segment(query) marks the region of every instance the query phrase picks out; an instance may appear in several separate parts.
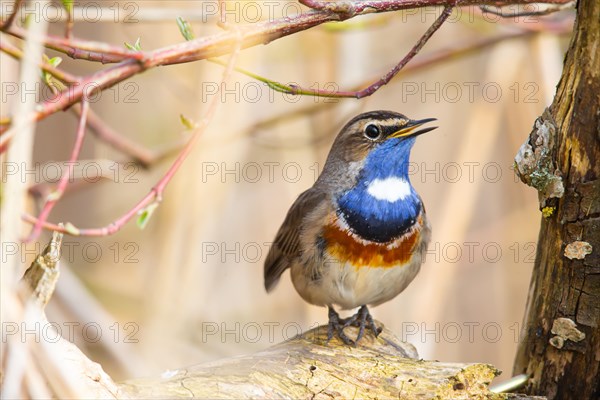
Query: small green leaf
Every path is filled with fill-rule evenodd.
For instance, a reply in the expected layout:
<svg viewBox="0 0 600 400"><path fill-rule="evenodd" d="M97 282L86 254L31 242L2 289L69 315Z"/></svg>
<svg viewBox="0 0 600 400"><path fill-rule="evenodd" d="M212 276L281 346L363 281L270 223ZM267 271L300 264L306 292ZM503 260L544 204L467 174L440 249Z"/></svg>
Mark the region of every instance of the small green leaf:
<svg viewBox="0 0 600 400"><path fill-rule="evenodd" d="M80 232L79 229L69 222L67 222L64 227L66 231L70 234L75 236L79 236Z"/></svg>
<svg viewBox="0 0 600 400"><path fill-rule="evenodd" d="M72 12L73 6L73 0L62 0L62 3L65 9L70 13Z"/></svg>
<svg viewBox="0 0 600 400"><path fill-rule="evenodd" d="M49 86L51 85L51 81L52 77L51 74L47 73L47 72L42 70L41 72L41 76L45 84Z"/></svg>
<svg viewBox="0 0 600 400"><path fill-rule="evenodd" d="M48 59L48 63L54 67L57 67L63 61L61 57L55 56L57 57L55 57Z"/></svg>
<svg viewBox="0 0 600 400"><path fill-rule="evenodd" d="M140 37L138 37L135 43L132 45L127 42L124 42L125 47L129 50L134 51L141 51L141 41Z"/></svg>
<svg viewBox="0 0 600 400"><path fill-rule="evenodd" d="M160 204L157 202L153 202L138 212L138 217L136 221L136 225L141 229L144 229L149 221L152 215L158 206Z"/></svg>
<svg viewBox="0 0 600 400"><path fill-rule="evenodd" d="M182 114L180 114L180 119L181 123L185 126L187 130L192 130L196 127L196 123L190 119L186 117Z"/></svg>
<svg viewBox="0 0 600 400"><path fill-rule="evenodd" d="M54 83L56 81L53 76L49 73L43 70L41 70L41 76L43 81L48 87L52 87Z"/></svg>
<svg viewBox="0 0 600 400"><path fill-rule="evenodd" d="M195 36L191 28L191 27L187 21L181 17L177 17L176 20L177 24L182 35L187 41L192 40L196 37Z"/></svg>

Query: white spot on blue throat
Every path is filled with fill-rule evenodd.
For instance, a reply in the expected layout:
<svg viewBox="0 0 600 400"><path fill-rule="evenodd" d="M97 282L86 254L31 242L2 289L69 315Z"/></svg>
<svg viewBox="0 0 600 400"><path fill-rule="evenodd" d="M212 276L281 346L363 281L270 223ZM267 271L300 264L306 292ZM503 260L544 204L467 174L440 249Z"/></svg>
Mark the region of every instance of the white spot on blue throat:
<svg viewBox="0 0 600 400"><path fill-rule="evenodd" d="M376 178L368 184L367 193L377 200L387 201L391 203L404 199L411 195L411 184L404 179L396 176L392 176L382 179Z"/></svg>

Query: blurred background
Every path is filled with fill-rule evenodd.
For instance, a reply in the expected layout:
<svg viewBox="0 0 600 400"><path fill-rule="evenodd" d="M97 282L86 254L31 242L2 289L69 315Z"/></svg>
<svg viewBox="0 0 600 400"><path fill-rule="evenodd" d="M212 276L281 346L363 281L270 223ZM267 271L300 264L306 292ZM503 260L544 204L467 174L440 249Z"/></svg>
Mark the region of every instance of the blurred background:
<svg viewBox="0 0 600 400"><path fill-rule="evenodd" d="M179 114L199 121L216 95L220 104L213 121L164 193L164 199L143 231L133 221L114 236L98 238L64 237L62 273L55 296L47 307L48 319L116 380L151 375L191 364L258 351L327 321L326 309L305 304L295 292L287 272L274 292L267 296L263 287L263 263L274 235L295 198L312 185L322 168L333 139L345 122L360 112L379 109L397 110L414 119L436 117L440 128L418 140L412 153L411 181L424 200L434 233L425 264L416 280L396 299L371 310L374 317L404 340L414 343L421 358L455 362L487 362L505 371L501 379L509 378L521 328L540 219L535 191L518 182L512 170L513 158L536 118L550 103L559 79L568 35L545 31L547 21L571 17L568 13L546 17L484 18L475 7L456 10L407 69L373 95L362 100L301 97L274 92L267 85L235 72L218 93L223 67L205 61L152 69L100 94L90 105L115 131L149 149L167 149L187 138ZM442 11L433 9L363 16L342 24L329 24L241 52L236 65L278 82L328 90L362 88L383 75L400 60ZM171 155L145 169L92 135L87 134L81 158L103 166L105 179L87 179L73 186L49 217L52 222L70 222L79 227L103 227L126 212L149 191L175 158ZM103 18L75 23L75 36L118 45L139 41L146 51L183 41L174 17L184 16L198 37L219 32L216 13L202 1L124 1L101 10ZM36 126L34 165L40 173L28 177L33 185L57 179L51 166L69 158L78 120L69 112L52 116ZM295 14L306 10L293 1L227 2L226 22L241 25ZM81 76L101 67L93 63L64 58L61 68ZM0 59L3 82L18 81L18 63L2 53ZM50 236L47 232L35 243L20 246L24 270ZM465 54L456 51L494 37L516 36ZM4 92L2 116L21 97ZM452 55L441 61L421 65L431 57L447 51ZM55 22L49 32L61 35L64 26ZM98 2L78 2L95 12ZM38 213L39 205L31 199L30 212Z"/></svg>

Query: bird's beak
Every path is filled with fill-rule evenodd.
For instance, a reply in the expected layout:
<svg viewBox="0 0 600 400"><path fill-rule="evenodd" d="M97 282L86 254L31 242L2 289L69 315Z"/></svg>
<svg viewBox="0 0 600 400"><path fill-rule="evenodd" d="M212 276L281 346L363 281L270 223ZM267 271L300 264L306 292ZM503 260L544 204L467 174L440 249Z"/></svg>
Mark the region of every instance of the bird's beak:
<svg viewBox="0 0 600 400"><path fill-rule="evenodd" d="M414 137L428 132L438 128L439 127L431 127L415 131L415 129L424 124L432 121L436 121L436 118L427 118L420 120L411 120L401 129L391 134L390 137L397 138Z"/></svg>

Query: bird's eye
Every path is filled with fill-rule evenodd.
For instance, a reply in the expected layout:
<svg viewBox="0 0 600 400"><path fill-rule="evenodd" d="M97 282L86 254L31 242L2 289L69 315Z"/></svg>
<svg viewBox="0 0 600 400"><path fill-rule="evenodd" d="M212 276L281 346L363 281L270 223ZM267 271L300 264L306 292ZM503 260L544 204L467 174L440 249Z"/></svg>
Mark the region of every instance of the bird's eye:
<svg viewBox="0 0 600 400"><path fill-rule="evenodd" d="M371 140L374 140L378 139L381 133L379 127L375 125L371 124L366 126L365 131L364 133L367 138Z"/></svg>

